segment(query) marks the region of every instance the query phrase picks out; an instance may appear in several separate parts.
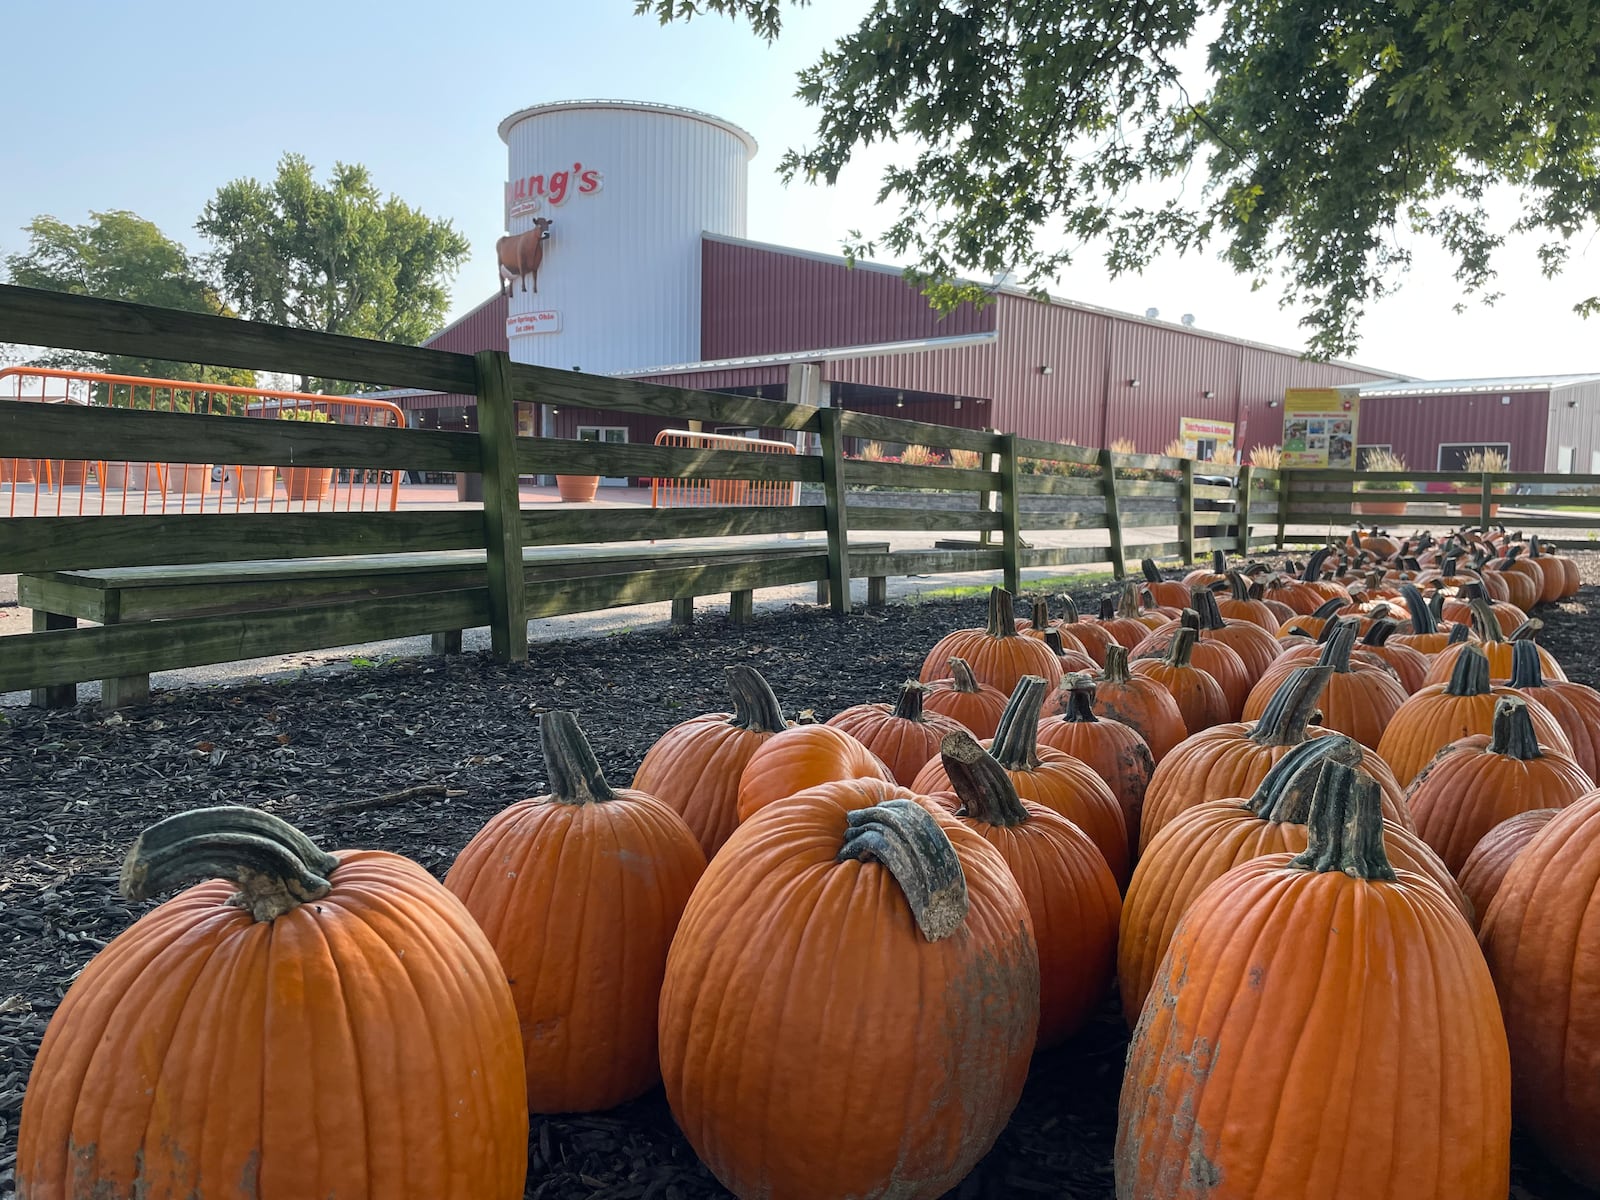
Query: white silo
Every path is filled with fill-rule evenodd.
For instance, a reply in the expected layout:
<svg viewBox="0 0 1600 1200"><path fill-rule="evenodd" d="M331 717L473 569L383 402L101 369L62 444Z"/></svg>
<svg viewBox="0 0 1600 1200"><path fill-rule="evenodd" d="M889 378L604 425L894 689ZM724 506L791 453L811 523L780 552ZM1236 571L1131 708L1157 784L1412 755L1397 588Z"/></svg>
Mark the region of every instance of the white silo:
<svg viewBox="0 0 1600 1200"><path fill-rule="evenodd" d="M746 233L748 163L758 148L750 134L721 118L679 107L631 101L585 100L542 104L519 111L501 122L498 133L508 145L509 173L504 208L510 236L536 230L535 221L549 221L536 279L530 274L512 280L507 332L513 361L601 373L700 360L700 236L703 231L739 237ZM518 267L529 262L530 238Z"/></svg>

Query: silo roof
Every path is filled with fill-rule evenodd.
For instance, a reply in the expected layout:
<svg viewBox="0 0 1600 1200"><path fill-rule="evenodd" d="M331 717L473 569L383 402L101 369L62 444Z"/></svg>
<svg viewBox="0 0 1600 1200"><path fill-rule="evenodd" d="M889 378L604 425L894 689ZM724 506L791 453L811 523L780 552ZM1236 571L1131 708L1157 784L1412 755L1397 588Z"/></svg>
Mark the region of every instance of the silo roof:
<svg viewBox="0 0 1600 1200"><path fill-rule="evenodd" d="M503 120L497 128L502 141L508 141L510 129L521 121L530 117L549 113L590 109L608 111L631 111L679 116L704 122L724 130L739 138L745 145L752 158L758 153L758 144L753 136L741 127L721 117L690 108L656 102L612 99L581 99L541 103L515 112Z"/></svg>

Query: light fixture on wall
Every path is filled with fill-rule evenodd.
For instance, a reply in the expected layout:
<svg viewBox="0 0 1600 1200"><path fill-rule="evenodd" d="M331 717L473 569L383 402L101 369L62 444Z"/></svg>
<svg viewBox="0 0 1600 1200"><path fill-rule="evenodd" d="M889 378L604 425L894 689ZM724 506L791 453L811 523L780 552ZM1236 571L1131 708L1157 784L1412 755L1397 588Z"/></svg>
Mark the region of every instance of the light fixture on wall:
<svg viewBox="0 0 1600 1200"><path fill-rule="evenodd" d="M763 398L763 389L760 385L755 388L754 394L755 398Z"/></svg>
<svg viewBox="0 0 1600 1200"><path fill-rule="evenodd" d="M1047 376L1053 374L1053 366L1048 364L1039 366L1039 373Z"/></svg>
<svg viewBox="0 0 1600 1200"><path fill-rule="evenodd" d="M896 401L895 406L898 408L904 408L904 397L903 392L896 392Z"/></svg>
<svg viewBox="0 0 1600 1200"><path fill-rule="evenodd" d="M1207 399L1215 398L1216 394L1214 390L1208 390L1203 391L1203 397Z"/></svg>
<svg viewBox="0 0 1600 1200"><path fill-rule="evenodd" d="M1267 401L1267 407L1274 409L1278 408L1280 405L1280 401L1275 399Z"/></svg>
<svg viewBox="0 0 1600 1200"><path fill-rule="evenodd" d="M1501 405L1508 406L1511 404L1511 397L1508 395L1502 395L1500 398Z"/></svg>
<svg viewBox="0 0 1600 1200"><path fill-rule="evenodd" d="M550 415L554 416L559 414L559 408L553 405L549 410Z"/></svg>
<svg viewBox="0 0 1600 1200"><path fill-rule="evenodd" d="M953 408L956 410L960 410L963 406L963 402L962 398L958 397L954 401ZM1570 402L1574 404L1576 402Z"/></svg>
<svg viewBox="0 0 1600 1200"><path fill-rule="evenodd" d="M1133 388L1137 388L1141 386L1141 381L1136 378L1129 380L1129 386Z"/></svg>

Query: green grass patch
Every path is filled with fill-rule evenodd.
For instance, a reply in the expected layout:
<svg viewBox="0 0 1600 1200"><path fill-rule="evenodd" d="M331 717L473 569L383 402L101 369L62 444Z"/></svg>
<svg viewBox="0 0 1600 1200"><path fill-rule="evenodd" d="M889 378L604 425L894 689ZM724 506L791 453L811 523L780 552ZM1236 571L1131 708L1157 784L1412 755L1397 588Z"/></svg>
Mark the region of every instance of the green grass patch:
<svg viewBox="0 0 1600 1200"><path fill-rule="evenodd" d="M1118 582L1113 572L1106 570L1077 572L1023 580L1023 591L1030 592L1065 590L1070 591L1109 586ZM924 600L961 599L989 595L990 585L956 585L927 590L917 593L917 599Z"/></svg>

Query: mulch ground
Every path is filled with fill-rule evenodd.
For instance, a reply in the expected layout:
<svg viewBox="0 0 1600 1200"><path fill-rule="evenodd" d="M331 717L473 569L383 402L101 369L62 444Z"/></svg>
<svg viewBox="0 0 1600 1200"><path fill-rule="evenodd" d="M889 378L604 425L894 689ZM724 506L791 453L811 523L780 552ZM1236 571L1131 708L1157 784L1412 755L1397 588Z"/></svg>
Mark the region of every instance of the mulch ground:
<svg viewBox="0 0 1600 1200"><path fill-rule="evenodd" d="M805 606L737 628L703 616L696 627L536 645L529 666L509 669L480 657L429 659L248 687L174 692L113 714L88 706L67 713L0 710L0 1134L0 1197L12 1192L18 1120L29 1068L48 1021L69 983L94 954L149 906L128 906L115 893L122 856L143 826L176 810L221 803L260 805L295 823L326 847L374 846L410 855L440 877L472 834L504 804L545 790L535 714L550 707L576 710L612 783L625 783L655 737L691 714L724 709L723 667L741 661L760 668L790 713L812 708L820 720L854 703L891 698L901 680L914 676L928 648L949 629L983 623L981 600L896 606L839 620ZM1117 1096L1128 1034L1110 1000L1097 1020L1070 1045L1036 1058L1024 1098L998 1144L952 1196L970 1198L1041 1196L1110 1200ZM660 1091L608 1114L533 1119L527 1195L547 1200L583 1198L689 1200L727 1196L678 1134ZM1586 588L1574 601L1540 613L1548 625L1541 639L1578 681L1600 686L1600 555L1583 555ZM1588 1194L1561 1181L1528 1144L1516 1142L1512 1200L1561 1200ZM361 808L360 804L407 789L422 789L406 801Z"/></svg>

